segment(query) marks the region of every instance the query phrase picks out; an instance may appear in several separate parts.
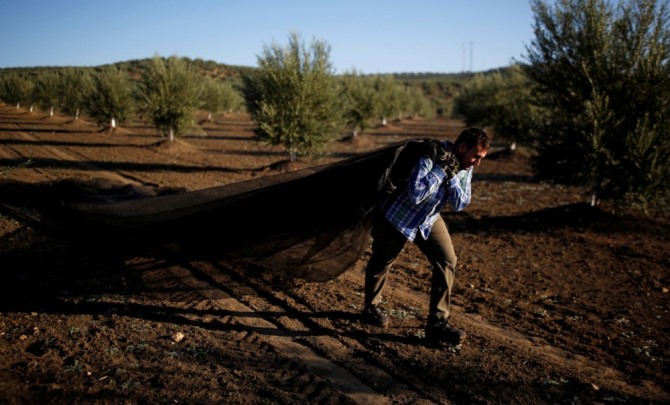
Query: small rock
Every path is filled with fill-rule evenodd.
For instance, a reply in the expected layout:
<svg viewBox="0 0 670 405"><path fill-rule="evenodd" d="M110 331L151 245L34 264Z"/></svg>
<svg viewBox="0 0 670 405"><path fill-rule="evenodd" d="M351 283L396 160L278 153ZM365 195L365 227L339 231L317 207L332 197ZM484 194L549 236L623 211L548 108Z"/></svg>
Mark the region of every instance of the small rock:
<svg viewBox="0 0 670 405"><path fill-rule="evenodd" d="M183 333L179 332L177 332L171 336L171 340L175 342L176 343L178 343L183 340L185 336Z"/></svg>

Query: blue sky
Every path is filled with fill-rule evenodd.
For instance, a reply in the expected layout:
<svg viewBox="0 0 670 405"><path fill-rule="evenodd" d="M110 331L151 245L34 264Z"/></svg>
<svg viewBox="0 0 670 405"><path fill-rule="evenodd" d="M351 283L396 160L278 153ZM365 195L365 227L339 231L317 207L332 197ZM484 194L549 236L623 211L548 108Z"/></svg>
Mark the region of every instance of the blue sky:
<svg viewBox="0 0 670 405"><path fill-rule="evenodd" d="M507 66L515 60L521 60L533 38L532 26L533 18L529 0L328 0L113 0L0 0L0 37L3 43L0 53L0 67L67 66L93 66L135 59L149 58L155 55L199 58L229 65L256 66L264 45L287 45L290 31L297 32L307 45L314 39L328 43L331 48L330 57L337 74L355 69L363 74L480 71Z"/></svg>

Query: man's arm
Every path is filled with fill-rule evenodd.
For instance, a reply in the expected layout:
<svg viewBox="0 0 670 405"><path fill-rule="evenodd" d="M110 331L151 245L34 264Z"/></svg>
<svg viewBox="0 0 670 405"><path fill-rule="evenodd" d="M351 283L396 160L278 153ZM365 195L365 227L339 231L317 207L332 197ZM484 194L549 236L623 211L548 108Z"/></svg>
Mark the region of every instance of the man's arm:
<svg viewBox="0 0 670 405"><path fill-rule="evenodd" d="M448 181L448 201L453 211L461 211L469 204L471 197L471 183L473 168L471 168L459 172Z"/></svg>
<svg viewBox="0 0 670 405"><path fill-rule="evenodd" d="M445 171L434 163L432 159L427 157L422 157L414 169L408 181L408 190L410 199L414 204L418 204L424 200L438 189L447 176Z"/></svg>

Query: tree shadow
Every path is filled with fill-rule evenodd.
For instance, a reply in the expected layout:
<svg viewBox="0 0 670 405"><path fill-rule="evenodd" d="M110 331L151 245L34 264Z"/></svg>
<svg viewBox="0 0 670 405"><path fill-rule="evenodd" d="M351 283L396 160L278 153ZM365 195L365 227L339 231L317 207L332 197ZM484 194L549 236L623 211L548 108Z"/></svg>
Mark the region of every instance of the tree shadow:
<svg viewBox="0 0 670 405"><path fill-rule="evenodd" d="M210 172L235 173L262 172L268 170L282 171L287 169L286 159L282 159L276 162L264 165L246 168L242 168L218 166L201 166L181 164L178 165L174 164L121 162L99 161L86 161L82 160L74 161L46 158L40 158L31 161L30 168L55 169L71 169L95 172L122 171L141 172L164 172L187 173ZM0 167L4 166L9 167L16 167L25 163L25 159L0 159Z"/></svg>
<svg viewBox="0 0 670 405"><path fill-rule="evenodd" d="M588 228L599 232L619 232L626 233L635 232L654 235L662 234L670 235L670 225L658 222L651 218L645 218L623 215L616 215L605 211L599 207L584 203L572 203L523 213L518 215L502 216L484 216L477 218L467 212L454 212L446 211L441 214L448 223L450 232L455 233L481 234L486 233L526 233L545 232L552 229L567 228L577 230Z"/></svg>
<svg viewBox="0 0 670 405"><path fill-rule="evenodd" d="M22 227L0 238L0 246L5 246L0 253L0 275L3 281L0 286L0 313L15 312L25 313L113 315L173 324L194 326L209 330L227 330L252 332L269 336L285 336L288 332L273 320L288 315L304 322L310 329L298 332L291 331L291 336L302 337L324 335L333 335L333 330L318 325L316 319L329 319L352 323L358 318L358 314L342 311L330 311L315 313L307 311L297 311L280 304L280 309L272 311L254 310L228 310L216 307L201 309L176 304L176 297L181 297L183 293L197 292L197 288L181 285L157 288L144 280L145 272L160 272L176 265L189 270L197 279L209 281L207 289L213 286L234 297L235 291L229 286L212 280L194 265L166 251L153 251L117 252L113 246L90 243L84 244L54 237L28 227ZM250 326L239 320L247 318L261 318L278 327ZM161 305L138 303L135 299L141 296L160 297ZM143 266L135 267L127 262L128 258L137 255L143 259ZM236 318L236 322L206 321L204 316L213 316L220 320L229 317ZM275 301L271 296L255 291L271 301ZM218 271L225 272L225 267L217 266ZM208 300L203 294L202 301ZM170 277L167 271L164 277Z"/></svg>

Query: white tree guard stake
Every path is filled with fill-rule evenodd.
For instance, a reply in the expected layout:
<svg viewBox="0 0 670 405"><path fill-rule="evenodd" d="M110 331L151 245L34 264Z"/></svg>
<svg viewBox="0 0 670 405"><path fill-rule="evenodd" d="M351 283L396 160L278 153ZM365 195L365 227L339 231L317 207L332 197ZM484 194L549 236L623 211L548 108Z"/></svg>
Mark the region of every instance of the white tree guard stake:
<svg viewBox="0 0 670 405"><path fill-rule="evenodd" d="M170 128L168 138L170 142L174 142L175 141L174 130L173 128Z"/></svg>
<svg viewBox="0 0 670 405"><path fill-rule="evenodd" d="M591 196L591 200L590 203L591 207L594 207L598 205L598 194L597 190L594 189L592 192Z"/></svg>
<svg viewBox="0 0 670 405"><path fill-rule="evenodd" d="M52 117L53 117L54 112L54 108L53 105L50 109L50 112L49 116Z"/></svg>
<svg viewBox="0 0 670 405"><path fill-rule="evenodd" d="M110 125L110 127L112 130L116 128L116 123L114 117L112 117Z"/></svg>

